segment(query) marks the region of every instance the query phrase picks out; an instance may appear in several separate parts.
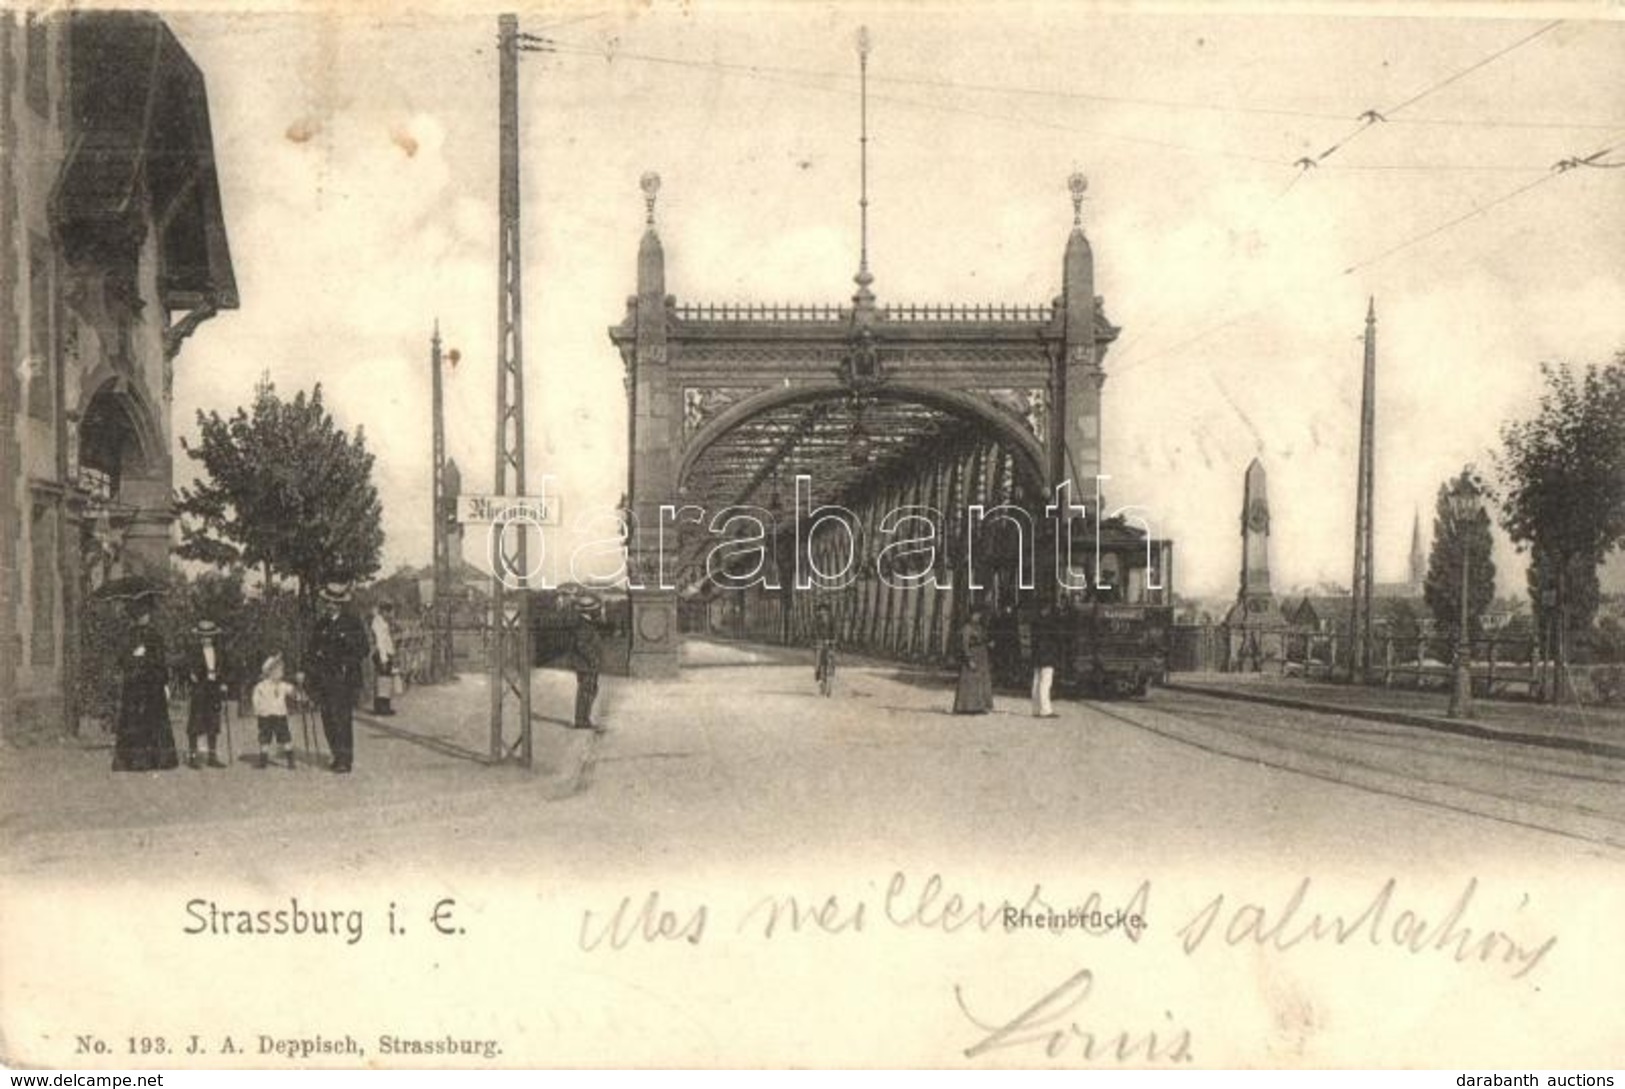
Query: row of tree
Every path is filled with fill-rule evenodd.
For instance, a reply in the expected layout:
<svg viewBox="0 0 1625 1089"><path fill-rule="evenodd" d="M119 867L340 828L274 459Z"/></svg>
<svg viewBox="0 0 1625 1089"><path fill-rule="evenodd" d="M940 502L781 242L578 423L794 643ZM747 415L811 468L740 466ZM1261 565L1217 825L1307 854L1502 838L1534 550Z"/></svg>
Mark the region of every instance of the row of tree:
<svg viewBox="0 0 1625 1089"><path fill-rule="evenodd" d="M1579 367L1563 364L1543 364L1543 392L1533 414L1504 424L1491 482L1484 480L1472 465L1439 489L1433 545L1425 585L1425 601L1442 628L1458 630L1463 549L1470 558L1467 593L1470 616L1479 617L1495 597L1489 511L1481 506L1463 518L1451 496L1469 491L1495 505L1501 526L1521 553L1530 556L1527 585L1536 627L1548 655L1556 661L1561 685L1576 637L1591 632L1601 600L1598 570L1611 551L1625 546L1625 351L1608 364Z"/></svg>

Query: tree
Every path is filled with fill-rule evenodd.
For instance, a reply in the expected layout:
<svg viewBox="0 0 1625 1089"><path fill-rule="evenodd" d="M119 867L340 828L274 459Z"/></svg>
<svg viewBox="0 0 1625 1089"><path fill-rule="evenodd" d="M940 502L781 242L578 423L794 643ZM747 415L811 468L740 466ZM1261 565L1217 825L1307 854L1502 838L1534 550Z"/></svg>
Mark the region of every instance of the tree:
<svg viewBox="0 0 1625 1089"><path fill-rule="evenodd" d="M1388 634L1394 642L1396 650L1402 654L1408 654L1416 645L1421 635L1421 629L1415 609L1410 600L1399 598L1392 598L1384 601L1382 619Z"/></svg>
<svg viewBox="0 0 1625 1089"><path fill-rule="evenodd" d="M1557 608L1558 579L1556 566L1537 546L1533 551L1526 576L1526 584L1537 631L1544 637L1550 647L1555 648L1558 623L1562 622L1565 647L1572 647L1574 639L1589 629L1599 607L1601 594L1597 562L1584 555L1572 556L1567 565L1567 575L1563 587L1565 607L1560 614Z"/></svg>
<svg viewBox="0 0 1625 1089"><path fill-rule="evenodd" d="M1605 366L1542 365L1545 389L1534 417L1502 425L1502 449L1496 459L1501 488L1501 523L1516 544L1534 554L1533 603L1537 614L1548 622L1561 685L1565 682L1569 637L1575 629L1576 605L1606 554L1625 541L1625 351Z"/></svg>
<svg viewBox="0 0 1625 1089"><path fill-rule="evenodd" d="M199 445L181 444L187 456L202 464L204 477L181 492L176 508L183 519L183 542L176 553L220 567L251 566L262 570L268 588L275 575L295 579L302 601L322 582L363 580L378 570L383 540L381 506L371 478L373 462L360 427L351 437L339 430L324 405L320 386L284 402L268 379L259 383L251 409L240 408L228 419L198 411Z"/></svg>
<svg viewBox="0 0 1625 1089"><path fill-rule="evenodd" d="M1440 486L1436 502L1433 538L1424 585L1424 598L1439 630L1470 637L1479 630L1481 616L1494 599L1495 571L1492 555L1493 542L1488 512L1480 505L1471 518L1463 522L1452 510L1451 495L1467 489L1482 496L1484 490L1470 465L1456 477ZM1469 632L1460 633L1463 555L1464 547L1467 551Z"/></svg>

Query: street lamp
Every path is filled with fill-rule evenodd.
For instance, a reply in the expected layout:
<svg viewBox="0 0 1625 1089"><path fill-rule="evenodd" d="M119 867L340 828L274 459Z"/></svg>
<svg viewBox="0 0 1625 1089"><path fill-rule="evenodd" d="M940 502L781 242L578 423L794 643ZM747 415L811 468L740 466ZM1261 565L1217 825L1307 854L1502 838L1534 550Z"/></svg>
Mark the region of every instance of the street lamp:
<svg viewBox="0 0 1625 1089"><path fill-rule="evenodd" d="M1465 481L1449 495L1448 502L1456 527L1461 554L1460 619L1456 640L1454 680L1448 712L1450 718L1469 718L1473 714L1470 667L1471 645L1468 633L1469 613L1469 587L1471 542L1470 527L1475 524L1481 508L1478 491L1470 482Z"/></svg>

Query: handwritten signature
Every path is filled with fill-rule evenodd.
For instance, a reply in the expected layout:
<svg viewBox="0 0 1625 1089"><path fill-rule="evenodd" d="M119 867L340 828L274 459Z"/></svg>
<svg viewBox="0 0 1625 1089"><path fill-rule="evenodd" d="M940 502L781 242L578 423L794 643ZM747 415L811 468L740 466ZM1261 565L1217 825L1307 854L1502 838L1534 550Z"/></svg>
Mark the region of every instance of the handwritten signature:
<svg viewBox="0 0 1625 1089"><path fill-rule="evenodd" d="M954 996L960 1011L982 1037L962 1053L970 1059L997 1051L1040 1045L1045 1055L1052 1059L1071 1057L1093 1062L1164 1064L1194 1062L1191 1031L1175 1023L1172 1012L1163 1013L1168 1023L1153 1029L1107 1028L1081 1024L1075 1013L1090 997L1095 979L1093 971L1084 967L1008 1020L988 1020L970 1012L961 985L955 985Z"/></svg>

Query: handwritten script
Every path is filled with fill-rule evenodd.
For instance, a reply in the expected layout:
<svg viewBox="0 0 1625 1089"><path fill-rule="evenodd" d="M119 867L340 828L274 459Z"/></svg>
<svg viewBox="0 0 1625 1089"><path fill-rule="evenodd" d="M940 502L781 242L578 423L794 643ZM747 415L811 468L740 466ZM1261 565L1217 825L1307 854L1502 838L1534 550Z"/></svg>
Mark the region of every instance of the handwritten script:
<svg viewBox="0 0 1625 1089"><path fill-rule="evenodd" d="M1557 945L1556 934L1521 935L1486 920L1477 878L1469 879L1455 896L1427 902L1403 893L1393 877L1368 894L1355 897L1322 893L1307 876L1277 903L1220 892L1211 896L1193 913L1167 928L1154 909L1151 881L1144 880L1117 898L1095 890L1077 898L1057 896L1035 882L1017 897L985 898L954 891L939 873L918 881L900 870L868 893L774 893L756 897L723 916L726 935L757 940L852 937L882 931L933 931L948 936L973 933L1074 935L1125 940L1136 945L1152 934L1172 934L1184 954L1191 957L1210 947L1258 947L1281 953L1316 944L1446 957L1455 964L1479 963L1507 969L1514 980L1531 974ZM582 951L619 950L635 944L674 942L701 945L719 914L709 903L678 905L656 889L639 896L625 896L609 911L587 910L582 915L577 944ZM1010 923L1035 917L1080 921L1080 926L1031 931ZM1133 918L1135 926L1118 926L1114 921Z"/></svg>

